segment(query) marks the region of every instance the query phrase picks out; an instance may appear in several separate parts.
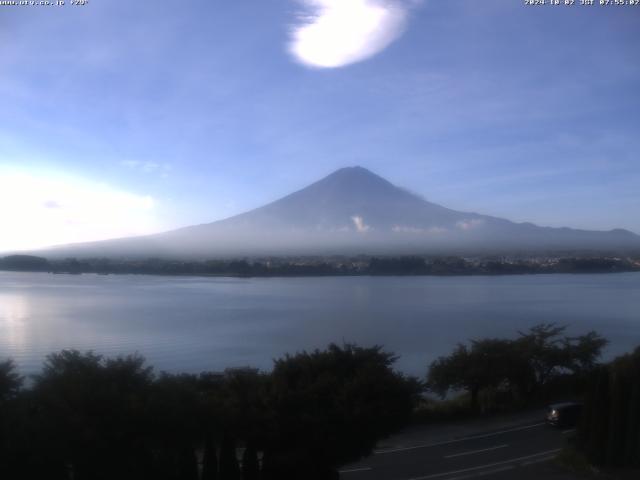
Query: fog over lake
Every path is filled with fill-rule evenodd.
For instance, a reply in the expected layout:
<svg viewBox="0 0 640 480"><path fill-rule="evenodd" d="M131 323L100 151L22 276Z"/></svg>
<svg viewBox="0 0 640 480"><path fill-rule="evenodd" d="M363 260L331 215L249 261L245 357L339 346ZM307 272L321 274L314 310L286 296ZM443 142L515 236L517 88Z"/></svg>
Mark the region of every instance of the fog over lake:
<svg viewBox="0 0 640 480"><path fill-rule="evenodd" d="M337 277L303 278L208 278L190 277L70 275L0 272L0 358L13 357L23 373L37 372L46 354L65 348L90 349L102 354L111 355L140 352L159 370L195 372L245 366L270 369L273 358L304 349L321 348L332 342L355 342L364 346L379 344L401 356L396 367L410 374L423 375L431 359L448 352L458 342L473 338L513 335L539 322L556 322L568 325L570 334L581 334L594 328L612 342L606 350L607 358L630 350L640 343L640 274L552 275L472 277Z"/></svg>

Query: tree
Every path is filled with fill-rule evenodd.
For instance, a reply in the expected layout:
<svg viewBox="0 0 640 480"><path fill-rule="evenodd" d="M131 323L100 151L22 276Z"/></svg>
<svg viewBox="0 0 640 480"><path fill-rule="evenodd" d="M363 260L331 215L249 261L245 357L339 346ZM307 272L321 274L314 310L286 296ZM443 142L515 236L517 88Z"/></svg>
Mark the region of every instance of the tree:
<svg viewBox="0 0 640 480"><path fill-rule="evenodd" d="M236 444L234 439L229 434L223 435L220 454L220 463L219 472L221 480L240 480L240 469L236 454Z"/></svg>
<svg viewBox="0 0 640 480"><path fill-rule="evenodd" d="M557 372L559 368L567 366L569 362L568 354L563 348L562 341L559 337L567 328L550 323L536 325L527 332L519 332L520 337L515 342L519 350L524 357L528 359L530 385L528 385L529 393L543 385Z"/></svg>
<svg viewBox="0 0 640 480"><path fill-rule="evenodd" d="M582 416L580 427L583 446L586 450L592 462L599 464L603 464L605 457L604 441L608 436L608 425L609 421L607 413L610 407L609 384L610 384L609 371L607 367L603 366L594 373Z"/></svg>
<svg viewBox="0 0 640 480"><path fill-rule="evenodd" d="M19 271L46 271L50 269L49 261L46 258L29 255L10 255L0 259L0 269Z"/></svg>
<svg viewBox="0 0 640 480"><path fill-rule="evenodd" d="M131 356L108 360L91 352L82 353L70 349L48 356L41 374L34 377L33 394L38 435L47 446L58 464L68 465L76 479L141 478L149 464L147 427L146 406L152 378L151 368L146 366L143 357Z"/></svg>
<svg viewBox="0 0 640 480"><path fill-rule="evenodd" d="M16 440L15 436L19 435L21 425L15 425L16 417L18 413L14 407L15 400L22 386L23 379L16 371L15 363L10 359L0 363L0 478L9 478L15 471L17 474L17 465L14 463L16 455L15 448Z"/></svg>
<svg viewBox="0 0 640 480"><path fill-rule="evenodd" d="M558 326L552 323L543 323L533 327L527 332L519 332L520 336L515 342L516 349L528 364L528 377L529 381L525 392L530 395L535 392L555 378L568 373L575 375L585 375L595 367L603 349L608 342L594 331L578 337L561 336L566 330L566 326Z"/></svg>
<svg viewBox="0 0 640 480"><path fill-rule="evenodd" d="M427 272L427 266L425 261L423 258L415 257L381 258L373 257L369 263L369 272L374 275L390 275L388 274L404 275L423 274Z"/></svg>
<svg viewBox="0 0 640 480"><path fill-rule="evenodd" d="M478 399L481 390L490 387L497 387L512 375L510 369L512 365L511 361L514 356L512 345L509 341L497 339L472 340L470 348L460 343L448 357L440 357L431 364L427 377L427 384L431 390L444 397L449 391L457 389L465 389L470 395L470 408L474 411L478 409Z"/></svg>
<svg viewBox="0 0 640 480"><path fill-rule="evenodd" d="M587 374L597 366L597 361L601 354L603 348L607 345L608 341L594 331L591 331L586 334L581 336L572 338L566 337L563 341L563 346L568 360L565 366L575 374Z"/></svg>
<svg viewBox="0 0 640 480"><path fill-rule="evenodd" d="M20 390L21 381L10 361L0 364L3 403L0 407L0 420L9 420L0 427L0 476L10 478L65 480L104 480L115 478L126 480L195 480L198 476L196 451L204 449L202 479L239 480L241 472L236 455L236 444L245 446L241 476L246 480L261 478L325 480L337 478L336 467L370 452L378 439L398 429L408 420L421 385L393 371L394 356L378 347L370 348L331 345L327 350L288 356L276 361L273 373L265 374L253 369L237 369L198 375L162 373L156 376L141 356L108 358L89 352L66 350L48 356L30 389ZM259 473L258 451L263 452L263 470ZM219 462L215 444L220 445Z"/></svg>
<svg viewBox="0 0 640 480"><path fill-rule="evenodd" d="M323 351L304 352L276 360L272 375L271 398L277 429L265 454L265 468L279 473L279 478L330 478L338 466L370 453L378 440L401 428L409 418L421 387L415 379L407 378L390 368L396 359L395 355L383 351L381 347L363 348L350 344L340 346L333 344Z"/></svg>
<svg viewBox="0 0 640 480"><path fill-rule="evenodd" d="M591 381L591 388L586 400L583 417L580 427L580 437L582 445L590 460L597 465L608 466L625 466L636 467L640 466L640 346L632 353L618 357L609 364L598 369Z"/></svg>
<svg viewBox="0 0 640 480"><path fill-rule="evenodd" d="M202 480L218 480L218 461L216 451L216 445L209 435L205 442L203 457Z"/></svg>
<svg viewBox="0 0 640 480"><path fill-rule="evenodd" d="M270 387L270 377L256 369L248 368L226 369L213 395L209 396L209 408L216 412L219 417L218 429L222 431L231 432L236 439L256 444L263 444L265 432L275 429L269 403Z"/></svg>
<svg viewBox="0 0 640 480"><path fill-rule="evenodd" d="M159 452L163 465L160 473L168 478L179 480L192 474L192 463L195 447L200 446L205 434L206 422L201 422L202 395L198 376L190 374L172 374L163 371L151 385L146 414L150 422L148 429L151 448L153 452Z"/></svg>
<svg viewBox="0 0 640 480"><path fill-rule="evenodd" d="M576 337L560 336L567 328L553 324L538 324L526 332L520 332L520 336L514 340L502 339L492 339L472 340L469 346L459 343L450 355L440 357L430 365L427 376L427 384L432 391L444 397L449 391L462 389L469 393L471 410L478 410L480 392L485 389L501 387L509 390L513 397L521 399L530 398L553 380L560 378L584 379L597 365L597 361L607 341L595 332Z"/></svg>
<svg viewBox="0 0 640 480"><path fill-rule="evenodd" d="M0 362L0 407L5 402L15 396L19 391L22 386L24 379L16 371L15 363L10 359Z"/></svg>

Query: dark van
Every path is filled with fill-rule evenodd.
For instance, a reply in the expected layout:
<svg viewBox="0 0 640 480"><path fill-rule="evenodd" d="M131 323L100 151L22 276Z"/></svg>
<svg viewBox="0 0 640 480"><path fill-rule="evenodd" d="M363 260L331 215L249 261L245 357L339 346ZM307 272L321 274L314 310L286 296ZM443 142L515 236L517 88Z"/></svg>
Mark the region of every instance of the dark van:
<svg viewBox="0 0 640 480"><path fill-rule="evenodd" d="M567 402L563 403L560 403L549 405L547 409L546 420L550 425L561 427L572 427L576 426L579 420L583 405L578 402Z"/></svg>

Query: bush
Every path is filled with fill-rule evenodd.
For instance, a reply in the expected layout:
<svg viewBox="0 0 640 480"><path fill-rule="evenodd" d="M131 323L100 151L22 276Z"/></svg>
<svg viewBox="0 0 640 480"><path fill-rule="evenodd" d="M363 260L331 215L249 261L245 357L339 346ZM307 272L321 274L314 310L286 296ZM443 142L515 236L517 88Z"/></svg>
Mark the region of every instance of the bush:
<svg viewBox="0 0 640 480"><path fill-rule="evenodd" d="M640 466L640 346L634 352L617 358L609 364L598 369L592 377L591 387L585 405L585 409L580 429L580 436L583 447L590 461L597 465L606 466Z"/></svg>
<svg viewBox="0 0 640 480"><path fill-rule="evenodd" d="M171 480L221 479L258 478L260 468L263 478L327 479L336 477L336 466L369 453L380 438L400 428L408 421L420 386L418 382L394 372L391 367L396 357L377 348L332 345L326 350L288 356L276 361L271 375L247 368L198 375L155 373L142 357L133 356L110 359L92 353L69 350L50 355L29 389L20 389L22 380L16 373L12 362L0 363L0 478L66 480L137 479ZM242 469L239 464L238 450L244 448ZM264 454L263 466L258 462L259 452Z"/></svg>

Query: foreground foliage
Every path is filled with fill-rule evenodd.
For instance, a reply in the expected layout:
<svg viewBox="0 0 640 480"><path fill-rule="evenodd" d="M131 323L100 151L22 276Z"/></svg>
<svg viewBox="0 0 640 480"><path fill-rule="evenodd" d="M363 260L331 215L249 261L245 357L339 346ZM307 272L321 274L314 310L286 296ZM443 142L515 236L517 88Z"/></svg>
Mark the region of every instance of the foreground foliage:
<svg viewBox="0 0 640 480"><path fill-rule="evenodd" d="M551 386L554 394L558 394L560 379L572 394L584 388L589 374L596 367L598 358L607 341L595 332L576 337L562 336L566 328L550 324L540 324L519 335L516 339L490 339L472 340L469 345L459 344L450 355L438 358L430 365L427 377L429 388L444 397L451 390L464 390L469 394L470 409L479 410L481 393L489 391L506 393L511 402L522 402L542 397Z"/></svg>
<svg viewBox="0 0 640 480"><path fill-rule="evenodd" d="M580 436L583 448L591 462L599 466L623 466L640 467L640 346L634 352L617 358L612 362L598 369L593 376L591 387L586 400L582 423L580 427Z"/></svg>
<svg viewBox="0 0 640 480"><path fill-rule="evenodd" d="M124 479L184 480L321 479L335 478L337 466L370 453L377 440L402 427L409 417L419 391L419 382L392 371L394 356L377 347L361 348L354 345L330 345L327 350L303 353L277 360L271 374L249 369L195 375L162 373L157 376L139 355L110 359L89 352L65 351L50 355L29 388L24 389L12 362L0 363L0 478L19 479L77 480Z"/></svg>

